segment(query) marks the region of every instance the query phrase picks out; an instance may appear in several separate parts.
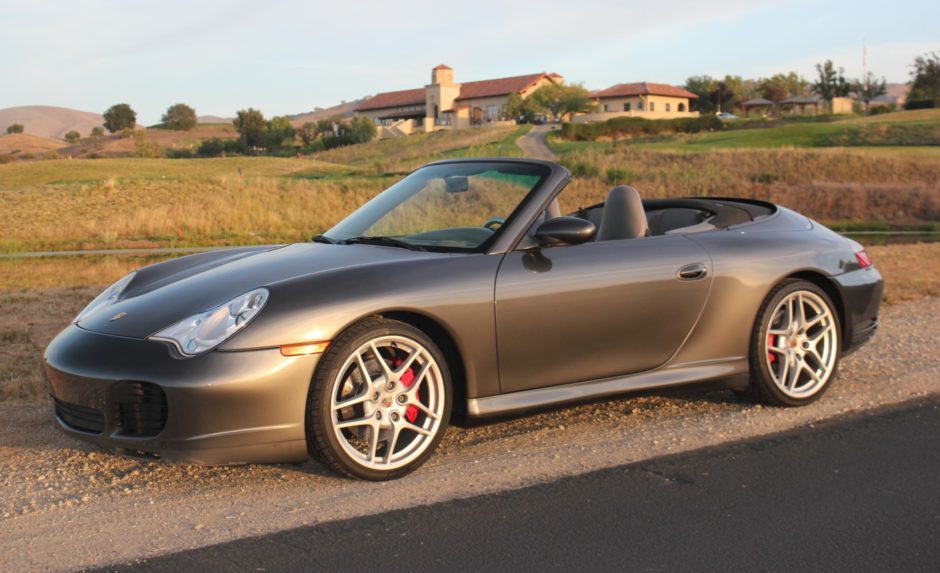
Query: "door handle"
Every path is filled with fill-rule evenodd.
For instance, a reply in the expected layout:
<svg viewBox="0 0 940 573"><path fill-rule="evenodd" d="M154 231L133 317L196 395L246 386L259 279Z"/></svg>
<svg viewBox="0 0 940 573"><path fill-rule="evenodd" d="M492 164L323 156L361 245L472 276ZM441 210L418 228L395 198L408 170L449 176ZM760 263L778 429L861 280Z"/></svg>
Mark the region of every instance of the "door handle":
<svg viewBox="0 0 940 573"><path fill-rule="evenodd" d="M694 263L683 266L679 269L677 273L678 280L698 280L706 277L708 272L707 266L703 263Z"/></svg>

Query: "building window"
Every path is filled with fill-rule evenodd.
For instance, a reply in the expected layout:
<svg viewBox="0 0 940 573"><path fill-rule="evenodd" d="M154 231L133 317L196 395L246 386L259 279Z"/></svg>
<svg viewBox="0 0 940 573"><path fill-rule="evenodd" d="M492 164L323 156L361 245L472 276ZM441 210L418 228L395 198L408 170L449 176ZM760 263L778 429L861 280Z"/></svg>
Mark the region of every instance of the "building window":
<svg viewBox="0 0 940 573"><path fill-rule="evenodd" d="M686 111L684 103L679 103L678 106L678 111L680 112L684 112Z"/></svg>
<svg viewBox="0 0 940 573"><path fill-rule="evenodd" d="M499 106L495 105L488 105L486 111L486 118L490 120L497 119L498 115Z"/></svg>
<svg viewBox="0 0 940 573"><path fill-rule="evenodd" d="M643 111L644 107L644 102L643 100L639 100L637 103L637 110L639 111Z"/></svg>
<svg viewBox="0 0 940 573"><path fill-rule="evenodd" d="M650 112L654 112L655 110L655 102L650 102L649 105L649 110Z"/></svg>
<svg viewBox="0 0 940 573"><path fill-rule="evenodd" d="M666 112L670 112L671 110L671 103L665 103L665 110Z"/></svg>
<svg viewBox="0 0 940 573"><path fill-rule="evenodd" d="M603 111L605 112L610 112L608 104L603 104Z"/></svg>
<svg viewBox="0 0 940 573"><path fill-rule="evenodd" d="M631 110L631 103L629 102L627 102L623 104L623 111L626 112L630 112Z"/></svg>

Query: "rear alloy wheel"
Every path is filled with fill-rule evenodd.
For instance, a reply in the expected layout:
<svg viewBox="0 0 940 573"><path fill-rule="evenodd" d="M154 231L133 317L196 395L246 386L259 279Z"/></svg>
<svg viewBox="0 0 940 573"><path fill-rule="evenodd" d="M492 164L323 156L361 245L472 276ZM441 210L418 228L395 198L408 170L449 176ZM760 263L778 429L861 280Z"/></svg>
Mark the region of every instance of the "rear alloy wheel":
<svg viewBox="0 0 940 573"><path fill-rule="evenodd" d="M407 324L396 321L374 318L352 327L335 340L319 366L312 385L308 410L308 442L315 454L334 468L354 477L371 480L393 479L416 469L430 456L446 430L449 421L451 388L448 370L437 346L421 331Z"/></svg>
<svg viewBox="0 0 940 573"><path fill-rule="evenodd" d="M789 280L778 286L768 297L761 308L751 344L751 384L759 399L768 404L786 406L801 406L818 399L829 386L836 373L840 356L840 330L838 318L831 300L818 286L804 280Z"/></svg>

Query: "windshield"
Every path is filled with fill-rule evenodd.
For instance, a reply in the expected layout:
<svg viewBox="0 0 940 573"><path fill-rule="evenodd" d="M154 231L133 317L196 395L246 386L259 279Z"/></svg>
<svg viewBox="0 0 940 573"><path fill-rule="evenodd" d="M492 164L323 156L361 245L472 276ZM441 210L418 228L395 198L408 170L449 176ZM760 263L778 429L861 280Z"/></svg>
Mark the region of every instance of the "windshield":
<svg viewBox="0 0 940 573"><path fill-rule="evenodd" d="M485 244L501 227L527 195L549 174L549 168L540 165L505 162L442 163L419 169L383 192L324 234L327 239L341 243L369 242L374 243L390 238L383 243L392 246L403 243L419 248L450 250L476 250Z"/></svg>

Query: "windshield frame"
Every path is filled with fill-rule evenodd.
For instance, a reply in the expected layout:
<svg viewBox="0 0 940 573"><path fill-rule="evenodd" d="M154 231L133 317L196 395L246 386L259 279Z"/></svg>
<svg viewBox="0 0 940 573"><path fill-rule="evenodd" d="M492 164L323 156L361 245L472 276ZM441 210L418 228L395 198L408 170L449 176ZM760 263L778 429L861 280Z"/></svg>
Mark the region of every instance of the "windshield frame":
<svg viewBox="0 0 940 573"><path fill-rule="evenodd" d="M501 165L515 165L528 167L539 176L538 180L526 193L506 218L505 222L487 239L475 247L464 247L445 245L436 245L416 242L415 245L432 252L473 253L483 253L504 252L508 250L507 244L515 244L518 233L519 221L538 211L531 208L532 203L547 204L563 186L558 183L568 183L570 175L566 169L552 162L537 160L509 158L474 158L438 161L422 166L403 177L348 215L321 236L340 244L355 236L348 233L339 235L337 231L351 223L353 218L369 216L378 208L376 204L396 186L415 174L425 169L447 165L464 165L481 168L491 165L497 168ZM422 190L418 189L412 194L395 202L394 206L386 210L373 221L370 226Z"/></svg>

